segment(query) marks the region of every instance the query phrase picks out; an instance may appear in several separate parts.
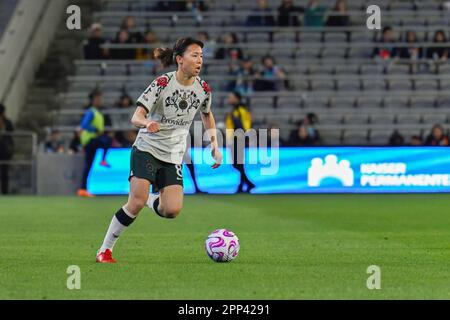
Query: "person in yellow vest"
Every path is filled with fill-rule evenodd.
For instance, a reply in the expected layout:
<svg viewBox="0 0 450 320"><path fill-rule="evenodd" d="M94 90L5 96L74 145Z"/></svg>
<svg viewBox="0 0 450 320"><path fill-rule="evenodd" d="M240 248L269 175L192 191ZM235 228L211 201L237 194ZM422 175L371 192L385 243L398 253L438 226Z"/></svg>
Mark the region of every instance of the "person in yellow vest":
<svg viewBox="0 0 450 320"><path fill-rule="evenodd" d="M100 91L95 91L90 94L90 104L81 121L81 125L80 142L83 148L85 155L85 159L81 187L78 191L78 195L84 197L92 197L94 196L87 191L87 182L88 176L98 149L102 149L104 150L102 159L100 165L105 166L109 166L106 160L106 155L109 148L111 146L112 140L105 132L105 117L100 110L102 107L102 95Z"/></svg>
<svg viewBox="0 0 450 320"><path fill-rule="evenodd" d="M240 93L236 92L231 92L228 97L228 103L232 105L233 109L226 116L225 125L226 123L226 129L233 129L231 130L241 129L245 132L252 128L252 123L251 114L247 107L242 102L242 97ZM244 150L237 150L242 145L245 149L245 144L239 144L233 136L233 131L227 130L227 143L229 143L231 147L233 159L233 167L239 171L240 175L240 181L237 192L246 192L249 193L255 186L246 175L244 167ZM246 185L246 190L244 191L244 185Z"/></svg>

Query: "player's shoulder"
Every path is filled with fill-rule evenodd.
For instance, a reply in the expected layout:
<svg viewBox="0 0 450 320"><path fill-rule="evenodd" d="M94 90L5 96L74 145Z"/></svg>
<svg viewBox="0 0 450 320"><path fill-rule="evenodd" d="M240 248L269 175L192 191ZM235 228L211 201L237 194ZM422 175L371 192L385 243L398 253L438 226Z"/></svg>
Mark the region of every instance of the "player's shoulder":
<svg viewBox="0 0 450 320"><path fill-rule="evenodd" d="M173 72L168 72L160 75L155 78L153 82L157 85L156 86L164 88L174 79L175 71L171 71Z"/></svg>
<svg viewBox="0 0 450 320"><path fill-rule="evenodd" d="M204 94L206 95L210 94L212 90L208 83L203 79L199 76L197 76L195 81L197 85L198 86L199 86L202 91L203 89Z"/></svg>

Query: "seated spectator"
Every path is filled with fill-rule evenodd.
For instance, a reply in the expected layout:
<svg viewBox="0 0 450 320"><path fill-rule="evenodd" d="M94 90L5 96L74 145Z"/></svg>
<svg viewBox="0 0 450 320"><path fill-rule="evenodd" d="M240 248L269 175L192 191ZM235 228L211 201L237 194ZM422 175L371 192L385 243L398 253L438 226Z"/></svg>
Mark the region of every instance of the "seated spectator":
<svg viewBox="0 0 450 320"><path fill-rule="evenodd" d="M337 0L336 2L333 10L328 17L327 22L327 26L349 26L350 24L350 17L348 14L348 5L346 0Z"/></svg>
<svg viewBox="0 0 450 320"><path fill-rule="evenodd" d="M311 136L309 132L308 131L308 127L301 121L300 121L297 128L291 131L288 143L289 146L313 146L318 144L319 142L319 138L317 137Z"/></svg>
<svg viewBox="0 0 450 320"><path fill-rule="evenodd" d="M301 124L305 126L306 126L309 135L318 141L320 141L321 140L320 135L318 131L314 126L318 121L318 118L316 114L314 113L309 113L301 120Z"/></svg>
<svg viewBox="0 0 450 320"><path fill-rule="evenodd" d="M285 72L279 67L275 63L275 59L271 56L266 56L262 58L262 66L259 71L256 72L256 78L254 84L254 91L275 91L279 90L283 87L283 83L286 78Z"/></svg>
<svg viewBox="0 0 450 320"><path fill-rule="evenodd" d="M90 35L88 39L84 43L84 48L83 46L84 54L84 58L87 60L97 60L104 59L108 57L108 51L100 47L106 42L102 35L102 25L99 23L92 23L90 30Z"/></svg>
<svg viewBox="0 0 450 320"><path fill-rule="evenodd" d="M448 59L449 53L449 48L447 47L429 47L427 51L427 58L432 59L436 61L445 61ZM447 42L446 36L443 30L439 30L435 32L435 33L433 42L437 44Z"/></svg>
<svg viewBox="0 0 450 320"><path fill-rule="evenodd" d="M46 154L47 153L65 153L64 142L61 138L60 132L57 130L52 130L49 137L45 142L45 146L44 146Z"/></svg>
<svg viewBox="0 0 450 320"><path fill-rule="evenodd" d="M297 7L293 5L293 0L282 0L281 4L278 8L278 26L299 26L300 24L298 15L300 14L298 13L303 13L305 10L301 7Z"/></svg>
<svg viewBox="0 0 450 320"><path fill-rule="evenodd" d="M399 58L404 59L419 60L422 56L422 48L417 46L414 46L410 47L404 47L397 49L397 53ZM406 34L404 41L409 44L417 43L418 42L417 35L415 31L408 31Z"/></svg>
<svg viewBox="0 0 450 320"><path fill-rule="evenodd" d="M130 122L132 114L132 111L134 108L133 100L131 98L128 94L124 93L120 97L118 102L114 105L114 110L119 111L121 112L119 113L113 113L111 116L111 123L113 127L125 127L130 126Z"/></svg>
<svg viewBox="0 0 450 320"><path fill-rule="evenodd" d="M215 48L216 44L215 41L211 40L208 33L204 31L202 31L197 33L197 39L203 42L204 46L202 50L204 59L213 59L214 57Z"/></svg>
<svg viewBox="0 0 450 320"><path fill-rule="evenodd" d="M422 146L423 144L421 137L417 135L413 135L411 138L410 142L410 146Z"/></svg>
<svg viewBox="0 0 450 320"><path fill-rule="evenodd" d="M136 19L132 16L128 16L123 19L121 26L121 30L126 30L129 34L129 43L140 43L144 40L142 35L138 29L136 23Z"/></svg>
<svg viewBox="0 0 450 320"><path fill-rule="evenodd" d="M244 56L244 55L241 49L237 45L238 41L237 36L236 34L232 32L233 33L228 33L224 35L221 42L226 46L222 47L217 50L215 56L216 59L225 59L242 60Z"/></svg>
<svg viewBox="0 0 450 320"><path fill-rule="evenodd" d="M383 28L382 35L382 39L379 40L380 46L374 49L373 56L375 58L380 58L384 60L395 57L397 52L395 46L396 40L395 42L394 33L392 27L388 26Z"/></svg>
<svg viewBox="0 0 450 320"><path fill-rule="evenodd" d="M271 13L271 11L269 7L268 6L267 0L259 0L258 3L258 8L254 10L255 14L250 15L247 19L246 24L248 26L274 26L275 24L275 20Z"/></svg>
<svg viewBox="0 0 450 320"><path fill-rule="evenodd" d="M190 0L178 1L171 0L167 1L159 1L153 9L153 10L158 11L190 11L194 8L200 11L207 11L209 8L209 4L210 0Z"/></svg>
<svg viewBox="0 0 450 320"><path fill-rule="evenodd" d="M69 144L69 148L68 153L71 154L79 153L80 152L82 148L80 138L80 132L75 130L72 138Z"/></svg>
<svg viewBox="0 0 450 320"><path fill-rule="evenodd" d="M253 92L253 81L252 77L256 74L253 65L253 61L248 57L238 63L240 64L235 68L234 65L230 65L230 73L236 77L234 81L230 81L229 90L239 92L243 96L250 96Z"/></svg>
<svg viewBox="0 0 450 320"><path fill-rule="evenodd" d="M391 146L401 146L405 145L405 140L398 130L394 130L389 139L389 140L388 144Z"/></svg>
<svg viewBox="0 0 450 320"><path fill-rule="evenodd" d="M185 10L188 11L208 11L209 9L209 0L186 0L185 3Z"/></svg>
<svg viewBox="0 0 450 320"><path fill-rule="evenodd" d="M157 48L162 46L161 42L159 40L156 35L154 31L148 30L150 31L147 31L144 38L144 43L149 46L145 48L138 48L137 50L136 59L139 60L155 60L154 51Z"/></svg>
<svg viewBox="0 0 450 320"><path fill-rule="evenodd" d="M449 138L448 136L444 134L444 130L442 126L438 124L435 124L432 129L431 132L426 139L424 145L429 146L448 146L449 144Z"/></svg>
<svg viewBox="0 0 450 320"><path fill-rule="evenodd" d="M110 55L111 59L132 60L136 59L136 49L132 48L112 48L114 49L110 49ZM130 44L130 36L127 30L120 30L114 42L116 44Z"/></svg>
<svg viewBox="0 0 450 320"><path fill-rule="evenodd" d="M326 9L325 7L320 5L320 0L310 0L310 1L304 15L304 26L309 27L322 27L324 24Z"/></svg>

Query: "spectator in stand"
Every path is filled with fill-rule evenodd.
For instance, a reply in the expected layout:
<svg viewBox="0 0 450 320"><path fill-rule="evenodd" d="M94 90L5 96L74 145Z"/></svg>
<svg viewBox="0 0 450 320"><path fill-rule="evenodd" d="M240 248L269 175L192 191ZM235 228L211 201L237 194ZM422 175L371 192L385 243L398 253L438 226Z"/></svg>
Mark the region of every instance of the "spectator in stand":
<svg viewBox="0 0 450 320"><path fill-rule="evenodd" d="M241 61L237 67L233 65L230 66L230 73L235 76L235 80L230 82L229 90L239 92L243 96L250 96L253 92L253 77L256 73L254 69L253 62L248 56Z"/></svg>
<svg viewBox="0 0 450 320"><path fill-rule="evenodd" d="M209 0L201 0L203 1L195 0L186 0L185 3L185 10L188 11L208 11L209 9Z"/></svg>
<svg viewBox="0 0 450 320"><path fill-rule="evenodd" d="M385 26L382 32L382 37L383 38L378 41L380 45L379 47L375 48L373 54L373 58L377 58L385 60L388 59L395 57L397 53L395 46L396 41L395 41L393 28L389 26Z"/></svg>
<svg viewBox="0 0 450 320"><path fill-rule="evenodd" d="M122 129L130 126L130 120L134 109L134 105L133 101L130 96L124 93L116 104L114 108L115 110L121 113L115 113L111 115L111 119L113 127ZM132 134L128 131L135 131L133 130L123 130L119 131L116 131L114 135L114 141L113 146L122 147L128 146L129 142L130 141L126 138Z"/></svg>
<svg viewBox="0 0 450 320"><path fill-rule="evenodd" d="M129 43L140 43L144 41L144 39L136 24L136 18L132 16L128 16L123 19L121 26L121 30L125 30L128 32L129 36Z"/></svg>
<svg viewBox="0 0 450 320"><path fill-rule="evenodd" d="M281 68L277 66L273 57L269 55L262 58L262 66L258 72L256 72L256 79L254 83L254 91L278 91L284 87L284 81L286 78L286 74Z"/></svg>
<svg viewBox="0 0 450 320"><path fill-rule="evenodd" d="M424 145L429 146L448 146L449 144L449 138L444 132L444 130L442 126L438 124L435 124L432 128L431 132L426 139Z"/></svg>
<svg viewBox="0 0 450 320"><path fill-rule="evenodd" d="M51 130L49 138L46 140L44 148L46 153L64 153L65 151L64 142L61 138L60 132L57 130Z"/></svg>
<svg viewBox="0 0 450 320"><path fill-rule="evenodd" d="M71 154L75 154L80 152L82 147L81 148L80 133L79 131L74 131L73 137L72 138L69 144L69 148L68 153Z"/></svg>
<svg viewBox="0 0 450 320"><path fill-rule="evenodd" d="M388 144L391 146L401 146L405 145L405 140L403 136L398 130L394 130L389 139L389 140Z"/></svg>
<svg viewBox="0 0 450 320"><path fill-rule="evenodd" d="M262 26L260 27L274 26L275 24L275 20L271 13L267 0L259 0L258 3L258 8L255 9L253 14L248 17L246 23L247 26Z"/></svg>
<svg viewBox="0 0 450 320"><path fill-rule="evenodd" d="M211 40L208 33L204 31L202 31L197 33L197 39L203 42L204 46L202 51L203 53L203 58L206 59L212 59L214 58L215 48L216 44L215 41ZM204 63L207 63L207 60L205 60Z"/></svg>
<svg viewBox="0 0 450 320"><path fill-rule="evenodd" d="M320 5L320 0L310 0L310 1L304 15L304 26L309 27L322 27L324 24L325 17L326 11L326 7Z"/></svg>
<svg viewBox="0 0 450 320"><path fill-rule="evenodd" d="M449 54L449 48L447 47L429 47L427 51L427 58L435 60L437 62L443 62L447 61ZM444 31L443 30L439 30L435 32L435 33L433 42L437 44L443 43L447 42L446 36Z"/></svg>
<svg viewBox="0 0 450 320"><path fill-rule="evenodd" d="M0 104L0 161L7 161L11 160L14 154L14 143L13 138L11 134L14 131L14 127L11 121L6 117L5 113L6 107L2 104ZM9 172L10 164L0 164L1 188L1 194L9 194Z"/></svg>
<svg viewBox="0 0 450 320"><path fill-rule="evenodd" d="M422 56L423 49L420 47L416 46L412 46L410 47L406 47L398 48L397 51L398 57L401 59L419 60ZM411 44L417 43L418 41L416 32L411 30L406 32L404 42Z"/></svg>
<svg viewBox="0 0 450 320"><path fill-rule="evenodd" d="M155 6L153 10L158 11L189 11L194 9L194 8L200 11L206 11L210 8L209 7L210 0L191 0L177 1L172 0L168 1L158 1L157 5Z"/></svg>
<svg viewBox="0 0 450 320"><path fill-rule="evenodd" d="M299 18L299 14L305 12L304 8L294 6L293 1L294 0L282 0L281 4L278 8L278 26L298 26L300 25Z"/></svg>
<svg viewBox="0 0 450 320"><path fill-rule="evenodd" d="M237 46L238 40L237 36L235 33L231 32L224 35L221 42L226 46L222 47L217 50L215 56L216 59L223 59L242 60L244 56L243 51Z"/></svg>
<svg viewBox="0 0 450 320"><path fill-rule="evenodd" d="M422 146L423 144L421 137L417 135L413 135L411 138L410 142L410 146Z"/></svg>
<svg viewBox="0 0 450 320"><path fill-rule="evenodd" d="M347 0L337 0L336 2L333 10L328 17L327 22L327 26L335 26L339 27L350 26L350 17L348 14L348 5Z"/></svg>
<svg viewBox="0 0 450 320"><path fill-rule="evenodd" d="M298 127L297 128L291 131L288 143L289 146L313 146L318 144L320 140L317 136L312 136L308 131L308 126L301 121L297 122Z"/></svg>
<svg viewBox="0 0 450 320"><path fill-rule="evenodd" d="M143 43L149 46L145 48L138 48L137 51L136 59L139 60L155 60L154 51L157 48L162 46L154 31L148 30L145 34Z"/></svg>
<svg viewBox="0 0 450 320"><path fill-rule="evenodd" d="M115 49L110 49L110 56L112 59L129 60L134 60L136 57L136 49L132 48L113 48ZM130 44L130 36L127 30L120 30L114 42L116 44Z"/></svg>
<svg viewBox="0 0 450 320"><path fill-rule="evenodd" d="M84 54L84 58L87 60L98 60L108 58L108 50L100 47L107 41L102 37L102 25L99 23L93 23L90 28L90 35L88 39L84 43L84 48L83 46Z"/></svg>

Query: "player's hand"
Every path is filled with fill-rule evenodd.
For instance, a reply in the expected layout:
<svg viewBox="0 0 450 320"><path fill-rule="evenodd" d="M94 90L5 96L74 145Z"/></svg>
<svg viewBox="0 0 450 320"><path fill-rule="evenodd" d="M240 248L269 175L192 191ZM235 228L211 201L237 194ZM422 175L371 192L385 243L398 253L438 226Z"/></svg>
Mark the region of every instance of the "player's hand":
<svg viewBox="0 0 450 320"><path fill-rule="evenodd" d="M222 161L222 154L218 148L217 147L213 147L211 151L212 156L214 159L216 164L212 165L212 169L216 169L217 168L221 165Z"/></svg>
<svg viewBox="0 0 450 320"><path fill-rule="evenodd" d="M146 127L147 131L151 133L155 133L159 131L160 131L160 125L159 123L154 121L149 121L151 122L148 122Z"/></svg>

